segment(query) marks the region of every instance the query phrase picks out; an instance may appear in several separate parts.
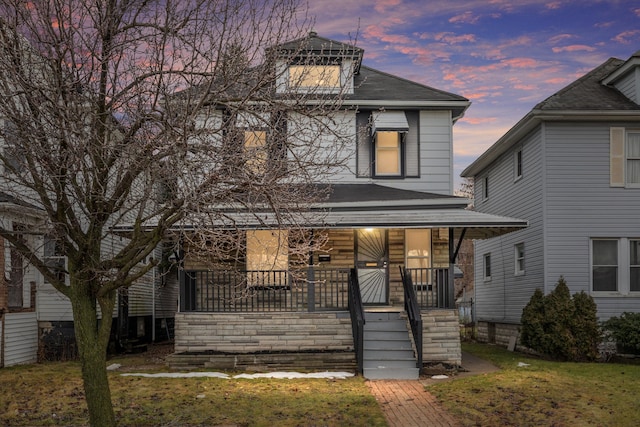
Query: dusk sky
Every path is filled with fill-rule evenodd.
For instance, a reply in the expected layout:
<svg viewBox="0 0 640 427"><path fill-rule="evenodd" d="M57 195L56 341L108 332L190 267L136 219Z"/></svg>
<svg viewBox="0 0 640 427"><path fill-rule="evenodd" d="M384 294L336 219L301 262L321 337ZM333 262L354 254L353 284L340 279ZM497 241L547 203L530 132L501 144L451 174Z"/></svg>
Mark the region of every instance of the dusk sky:
<svg viewBox="0 0 640 427"><path fill-rule="evenodd" d="M628 59L633 53L640 50L640 2L625 0L395 0L323 0L309 2L312 15L316 21L313 28L321 36L341 41L348 41L357 36L357 46L365 49L364 62L368 66L468 98L473 102L464 118L454 126L454 179L459 187L459 173L538 103L610 58Z"/></svg>

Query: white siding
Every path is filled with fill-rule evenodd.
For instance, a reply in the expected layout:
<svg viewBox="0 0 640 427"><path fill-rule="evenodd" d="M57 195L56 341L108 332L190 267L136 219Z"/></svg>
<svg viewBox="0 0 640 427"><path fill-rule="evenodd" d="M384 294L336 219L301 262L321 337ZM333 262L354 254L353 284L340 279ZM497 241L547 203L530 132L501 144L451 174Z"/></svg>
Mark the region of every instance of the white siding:
<svg viewBox="0 0 640 427"><path fill-rule="evenodd" d="M541 131L537 130L529 135L520 143L505 153L480 175L476 177L475 194L475 210L484 212L529 220L529 228L496 238L476 241L475 248L475 274L476 314L479 321L519 322L523 308L536 288L543 288L544 261L543 256L542 181L543 171L542 166ZM524 243L525 249L525 275L515 275L515 244ZM483 255L491 253L492 266L491 281L483 281ZM523 173L521 179L515 180L515 152L522 148ZM483 188L484 178L489 175L489 199L483 200Z"/></svg>
<svg viewBox="0 0 640 427"><path fill-rule="evenodd" d="M26 363L33 363L37 361L38 339L38 332L36 316L36 312L27 312L23 313L7 313L5 316L5 323L4 362L4 366L9 366Z"/></svg>
<svg viewBox="0 0 640 427"><path fill-rule="evenodd" d="M612 188L609 184L609 124L569 124L547 124L547 173L546 177L547 195L547 283L555 283L560 275L564 276L572 292L590 292L590 257L589 246L591 237L640 237L640 188ZM640 298L624 296L616 297L595 297L601 320L625 311L640 311Z"/></svg>
<svg viewBox="0 0 640 427"><path fill-rule="evenodd" d="M70 300L60 293L51 285L47 283L39 284L36 296L36 303L38 318L39 321L49 321L53 322L58 321L73 321L73 315Z"/></svg>

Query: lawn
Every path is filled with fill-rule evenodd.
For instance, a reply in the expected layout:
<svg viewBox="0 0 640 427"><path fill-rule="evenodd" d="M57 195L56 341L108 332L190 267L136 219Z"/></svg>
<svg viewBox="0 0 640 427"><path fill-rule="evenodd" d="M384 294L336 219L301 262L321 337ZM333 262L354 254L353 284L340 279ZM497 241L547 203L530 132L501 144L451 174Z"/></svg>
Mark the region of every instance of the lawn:
<svg viewBox="0 0 640 427"><path fill-rule="evenodd" d="M126 377L119 375L124 371L158 372L168 370L156 362L139 355L115 358L109 362L123 364L121 370L108 373L118 424L122 426L209 426L224 425L253 426L344 426L386 426L383 414L361 377L334 380L330 379L308 379L300 380L276 379L160 378ZM87 424L87 413L78 364L74 362L56 362L0 369L0 426L38 426L49 425L82 426Z"/></svg>
<svg viewBox="0 0 640 427"><path fill-rule="evenodd" d="M542 360L511 352L499 347L479 344L464 344L463 349L490 361L503 369L499 372L464 378L428 386L428 390L438 398L449 412L465 426L637 426L640 421L640 408L638 401L640 394L640 365L608 363L565 363ZM520 362L529 366L519 366Z"/></svg>

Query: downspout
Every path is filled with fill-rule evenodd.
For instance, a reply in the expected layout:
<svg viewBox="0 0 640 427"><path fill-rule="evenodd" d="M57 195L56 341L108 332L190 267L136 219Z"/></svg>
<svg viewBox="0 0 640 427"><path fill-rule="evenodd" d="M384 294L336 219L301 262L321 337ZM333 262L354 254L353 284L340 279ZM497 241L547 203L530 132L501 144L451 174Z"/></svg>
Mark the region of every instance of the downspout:
<svg viewBox="0 0 640 427"><path fill-rule="evenodd" d="M155 265L152 269L152 342L156 342L156 271L157 267Z"/></svg>

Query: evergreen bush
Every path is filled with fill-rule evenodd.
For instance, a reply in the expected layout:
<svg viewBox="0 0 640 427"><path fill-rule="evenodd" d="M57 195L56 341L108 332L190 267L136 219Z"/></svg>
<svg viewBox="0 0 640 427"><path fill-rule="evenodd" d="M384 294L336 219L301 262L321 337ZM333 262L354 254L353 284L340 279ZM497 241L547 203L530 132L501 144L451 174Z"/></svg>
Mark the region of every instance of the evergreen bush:
<svg viewBox="0 0 640 427"><path fill-rule="evenodd" d="M603 328L610 332L611 336L615 341L618 347L618 351L623 353L640 354L640 313L635 313L625 312L619 317L613 317L603 323Z"/></svg>
<svg viewBox="0 0 640 427"><path fill-rule="evenodd" d="M540 289L536 289L528 304L524 307L521 319L521 341L523 345L531 349L557 359L574 361L595 360L598 355L598 345L601 338L601 334L597 319L597 308L593 298L583 292L577 294L572 297L564 278L560 277L555 289L545 296Z"/></svg>

